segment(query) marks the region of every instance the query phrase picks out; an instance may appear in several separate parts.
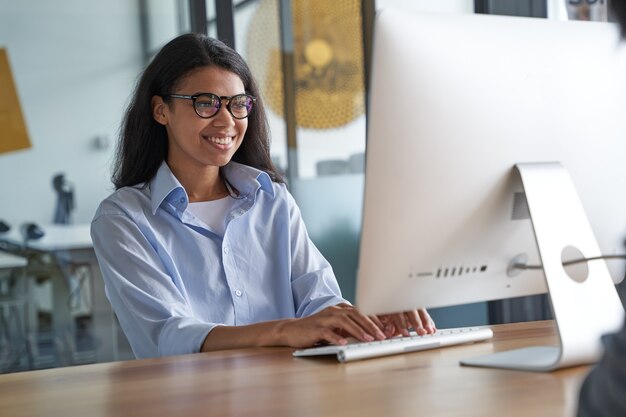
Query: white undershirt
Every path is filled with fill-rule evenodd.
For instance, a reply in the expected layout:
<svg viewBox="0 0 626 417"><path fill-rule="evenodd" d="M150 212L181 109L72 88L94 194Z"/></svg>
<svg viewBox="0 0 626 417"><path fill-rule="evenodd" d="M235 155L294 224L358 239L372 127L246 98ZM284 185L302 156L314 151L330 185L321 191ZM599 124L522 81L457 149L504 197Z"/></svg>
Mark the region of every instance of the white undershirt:
<svg viewBox="0 0 626 417"><path fill-rule="evenodd" d="M188 205L188 209L208 226L217 234L223 237L225 232L227 216L232 209L236 200L236 199L230 196L228 196L218 200L199 202L193 202Z"/></svg>

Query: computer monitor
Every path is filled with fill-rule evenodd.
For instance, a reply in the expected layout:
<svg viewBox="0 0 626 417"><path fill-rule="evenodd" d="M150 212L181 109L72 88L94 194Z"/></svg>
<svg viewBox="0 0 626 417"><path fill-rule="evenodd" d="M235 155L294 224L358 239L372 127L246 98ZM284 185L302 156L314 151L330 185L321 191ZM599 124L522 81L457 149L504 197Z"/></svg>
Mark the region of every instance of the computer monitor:
<svg viewBox="0 0 626 417"><path fill-rule="evenodd" d="M481 15L421 14L398 10L381 10L375 20L369 100L364 205L356 294L357 305L366 313L385 313L423 307L432 308L545 293L547 278L562 345L585 345L584 352L551 351L532 369L547 369L596 360L600 351L599 334L619 327L624 312L603 260L581 264L582 271L564 271L561 259L625 253L626 223L626 92L623 87L626 76L617 29L611 24ZM625 261L615 261L608 264L615 283L623 278ZM515 264L543 265L547 272L514 268ZM599 320L598 309L607 317ZM570 333L583 335L583 341Z"/></svg>

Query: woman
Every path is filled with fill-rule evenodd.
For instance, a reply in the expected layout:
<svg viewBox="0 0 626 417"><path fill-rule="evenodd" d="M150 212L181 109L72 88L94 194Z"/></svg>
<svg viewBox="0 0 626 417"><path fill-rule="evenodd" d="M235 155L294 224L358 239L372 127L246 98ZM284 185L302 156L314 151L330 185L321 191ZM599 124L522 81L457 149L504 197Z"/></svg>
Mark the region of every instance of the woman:
<svg viewBox="0 0 626 417"><path fill-rule="evenodd" d="M381 317L366 317L342 298L333 271L308 237L299 210L270 159L268 126L258 88L244 60L225 44L198 34L185 34L166 44L143 73L124 118L113 178L117 191L102 202L92 223L92 237L106 286L107 294L137 358L241 347L283 345L303 348L323 341L339 344L346 343L346 335L366 342L406 333L411 326L420 334L435 332L434 324L425 309Z"/></svg>

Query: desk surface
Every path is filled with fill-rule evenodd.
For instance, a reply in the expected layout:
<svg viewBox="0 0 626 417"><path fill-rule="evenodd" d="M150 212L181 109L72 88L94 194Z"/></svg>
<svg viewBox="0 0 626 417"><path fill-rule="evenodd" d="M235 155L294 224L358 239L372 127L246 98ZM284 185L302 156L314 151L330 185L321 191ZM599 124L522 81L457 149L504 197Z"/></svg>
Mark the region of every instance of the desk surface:
<svg viewBox="0 0 626 417"><path fill-rule="evenodd" d="M40 226L45 235L39 239L28 241L27 246L32 249L43 251L77 250L82 249L91 249L93 246L90 234L90 224L71 224L67 225L53 224L41 224ZM0 239L16 245L23 245L23 239L18 229L14 228L4 235L0 236Z"/></svg>
<svg viewBox="0 0 626 417"><path fill-rule="evenodd" d="M0 251L0 269L6 269L22 267L27 265L27 260L23 257Z"/></svg>
<svg viewBox="0 0 626 417"><path fill-rule="evenodd" d="M540 344L553 344L557 341L553 321L494 326L494 341L341 364L329 358L293 359L289 348L246 349L187 355L147 360L120 362L0 375L0 415L13 416L168 416L290 416L455 416L569 416L574 414L579 385L590 368L578 367L547 373L538 373L463 367L458 365L459 359L501 350Z"/></svg>

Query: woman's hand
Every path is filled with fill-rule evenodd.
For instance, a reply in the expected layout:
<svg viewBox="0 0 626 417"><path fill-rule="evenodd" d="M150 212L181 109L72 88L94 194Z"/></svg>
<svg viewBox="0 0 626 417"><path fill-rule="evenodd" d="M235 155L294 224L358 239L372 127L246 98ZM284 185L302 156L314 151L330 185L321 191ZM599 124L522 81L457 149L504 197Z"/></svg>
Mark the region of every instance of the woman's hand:
<svg viewBox="0 0 626 417"><path fill-rule="evenodd" d="M400 313L373 316L369 316L372 320L384 333L387 338L400 335L405 336L409 336L409 328L412 328L419 335L432 334L437 330L434 322L426 310L422 308L416 310L412 310Z"/></svg>
<svg viewBox="0 0 626 417"><path fill-rule="evenodd" d="M321 342L343 345L348 342L346 338L350 336L362 342L381 340L399 335L408 337L410 327L419 335L432 334L437 330L433 320L425 309L412 310L400 313L372 316L366 316L355 307L348 304L339 304L328 308L309 317L284 321L280 326L280 339L284 345L299 348L309 347Z"/></svg>
<svg viewBox="0 0 626 417"><path fill-rule="evenodd" d="M310 347L319 342L326 342L341 345L348 343L346 337L351 336L360 341L365 342L386 339L385 335L374 319L363 314L354 306L347 304L340 304L327 308L309 317L284 321L281 325L280 331L282 344L298 348Z"/></svg>
<svg viewBox="0 0 626 417"><path fill-rule="evenodd" d="M436 329L434 323L425 309L412 310L402 313L367 317L355 307L348 304L339 304L327 308L311 316L303 318L270 321L240 326L216 326L209 333L202 344L201 351L209 351L256 346L288 346L296 348L307 348L321 342L325 342L341 345L348 343L347 337L352 337L362 342L370 342L376 340L381 340L399 335L409 335L408 329L412 327L419 334L435 333Z"/></svg>

